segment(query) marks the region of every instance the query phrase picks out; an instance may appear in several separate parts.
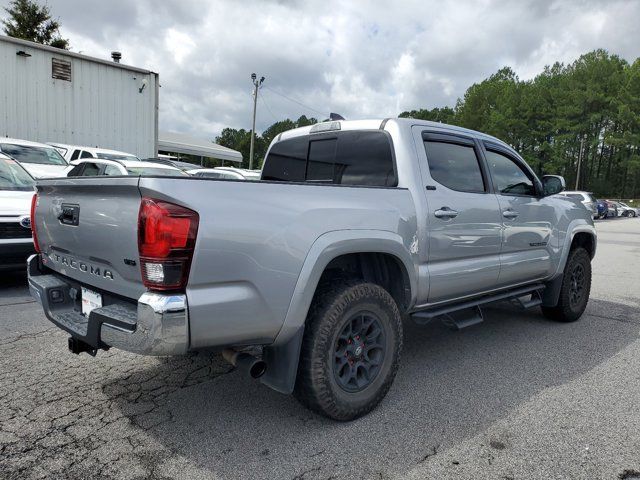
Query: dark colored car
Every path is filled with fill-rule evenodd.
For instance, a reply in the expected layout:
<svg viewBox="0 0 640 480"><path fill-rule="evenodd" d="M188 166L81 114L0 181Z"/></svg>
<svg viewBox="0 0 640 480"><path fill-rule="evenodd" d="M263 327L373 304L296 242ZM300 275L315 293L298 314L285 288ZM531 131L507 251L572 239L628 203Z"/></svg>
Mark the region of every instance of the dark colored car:
<svg viewBox="0 0 640 480"><path fill-rule="evenodd" d="M608 207L607 203L603 200L597 200L597 217L598 219L602 219L607 218L608 214Z"/></svg>

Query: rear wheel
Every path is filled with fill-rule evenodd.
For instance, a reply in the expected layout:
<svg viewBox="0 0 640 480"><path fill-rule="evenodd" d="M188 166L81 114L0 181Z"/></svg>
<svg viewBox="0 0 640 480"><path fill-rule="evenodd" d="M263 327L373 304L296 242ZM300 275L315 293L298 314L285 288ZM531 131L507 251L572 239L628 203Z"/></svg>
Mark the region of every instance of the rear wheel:
<svg viewBox="0 0 640 480"><path fill-rule="evenodd" d="M560 295L557 305L552 307L542 307L543 314L550 319L563 322L571 322L579 319L585 310L589 299L591 283L591 260L589 254L584 248L578 247L571 251L565 267Z"/></svg>
<svg viewBox="0 0 640 480"><path fill-rule="evenodd" d="M316 295L307 320L294 394L302 404L317 412L334 419L344 421L355 419L371 411L386 395L395 377L402 345L402 326L400 313L395 302L388 292L378 285L356 281L343 282L323 289Z"/></svg>

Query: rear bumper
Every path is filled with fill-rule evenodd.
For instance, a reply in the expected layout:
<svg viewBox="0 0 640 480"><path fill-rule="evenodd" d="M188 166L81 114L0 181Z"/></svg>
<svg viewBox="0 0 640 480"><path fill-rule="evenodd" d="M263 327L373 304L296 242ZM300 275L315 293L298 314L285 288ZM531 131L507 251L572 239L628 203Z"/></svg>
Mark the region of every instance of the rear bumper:
<svg viewBox="0 0 640 480"><path fill-rule="evenodd" d="M141 295L137 302L128 301L117 297L102 295L105 299L101 308L94 309L87 318L81 311L80 284L68 278L45 269L40 265L39 255L32 255L27 262L29 287L31 295L40 302L48 319L73 337L96 349L112 347L144 355L177 355L186 353L189 347L189 327L187 301L185 294L160 294L148 292Z"/></svg>

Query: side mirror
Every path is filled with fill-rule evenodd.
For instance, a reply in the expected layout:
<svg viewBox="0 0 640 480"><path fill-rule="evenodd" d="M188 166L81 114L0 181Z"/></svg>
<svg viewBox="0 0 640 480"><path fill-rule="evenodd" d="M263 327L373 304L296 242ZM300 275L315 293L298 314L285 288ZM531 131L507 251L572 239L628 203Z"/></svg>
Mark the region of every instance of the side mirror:
<svg viewBox="0 0 640 480"><path fill-rule="evenodd" d="M565 190L566 186L565 180L562 176L552 175L546 175L542 177L543 193L544 196L548 196L557 194Z"/></svg>

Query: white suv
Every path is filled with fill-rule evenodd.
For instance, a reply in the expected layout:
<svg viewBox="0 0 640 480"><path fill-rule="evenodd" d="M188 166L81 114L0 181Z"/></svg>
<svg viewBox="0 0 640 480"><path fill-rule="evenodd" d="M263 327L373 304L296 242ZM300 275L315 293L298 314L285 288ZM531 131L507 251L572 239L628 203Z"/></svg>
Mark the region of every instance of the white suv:
<svg viewBox="0 0 640 480"><path fill-rule="evenodd" d="M174 167L166 165L148 162L124 160L88 159L73 160L66 171L66 176L70 177L85 176L116 176L131 175L138 176L142 175L149 176L184 176L188 174Z"/></svg>
<svg viewBox="0 0 640 480"><path fill-rule="evenodd" d="M30 225L30 212L32 200L35 192L35 181L29 174L18 162L0 152L0 271L19 269L25 270L27 257L35 253Z"/></svg>
<svg viewBox="0 0 640 480"><path fill-rule="evenodd" d="M120 160L139 161L140 159L136 156L132 154L124 152L94 147L71 145L54 142L48 142L49 145L53 147L69 162L79 159L92 158L97 158L111 160Z"/></svg>
<svg viewBox="0 0 640 480"><path fill-rule="evenodd" d="M594 218L597 216L597 201L592 192L578 191L564 191L559 194L570 198L574 198L580 201L587 209L591 211Z"/></svg>

